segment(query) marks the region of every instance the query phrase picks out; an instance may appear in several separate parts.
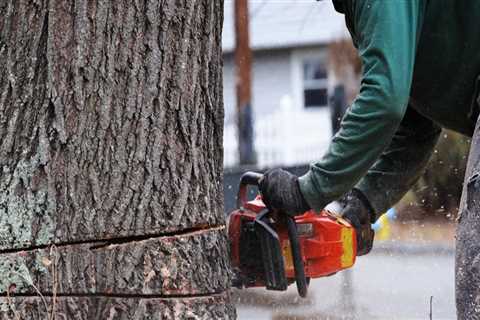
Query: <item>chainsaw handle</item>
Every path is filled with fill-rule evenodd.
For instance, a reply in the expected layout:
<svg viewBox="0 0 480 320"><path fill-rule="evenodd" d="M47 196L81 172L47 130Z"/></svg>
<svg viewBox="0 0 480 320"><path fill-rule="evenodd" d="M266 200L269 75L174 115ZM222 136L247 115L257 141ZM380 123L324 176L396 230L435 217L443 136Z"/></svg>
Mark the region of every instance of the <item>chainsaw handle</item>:
<svg viewBox="0 0 480 320"><path fill-rule="evenodd" d="M248 171L243 174L240 179L240 185L254 185L258 186L259 185L262 178L263 178L263 174L250 171Z"/></svg>
<svg viewBox="0 0 480 320"><path fill-rule="evenodd" d="M241 176L237 198L237 207L239 208L243 207L246 202L248 201L247 197L247 193L248 187L249 185L258 186L259 186L260 183L262 178L263 178L263 174L258 173L250 171L245 173Z"/></svg>

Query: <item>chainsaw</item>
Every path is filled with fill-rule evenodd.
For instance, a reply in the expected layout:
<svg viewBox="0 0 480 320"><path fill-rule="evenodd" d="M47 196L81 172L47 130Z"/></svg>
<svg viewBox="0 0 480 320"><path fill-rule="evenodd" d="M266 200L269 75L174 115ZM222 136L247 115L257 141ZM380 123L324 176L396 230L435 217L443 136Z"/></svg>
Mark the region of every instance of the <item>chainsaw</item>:
<svg viewBox="0 0 480 320"><path fill-rule="evenodd" d="M348 221L334 215L327 210L317 213L311 210L297 216L293 217L276 210L269 210L263 202L259 193L253 201L247 201L248 186L258 186L262 178L262 174L247 172L241 177L237 199L237 209L230 214L228 232L230 243L230 253L232 265L235 274L233 284L236 288L264 287L268 290L285 291L290 284L296 283L298 292L301 297L306 297L310 279L332 275L341 270L352 267L355 263L357 246L355 230Z"/></svg>

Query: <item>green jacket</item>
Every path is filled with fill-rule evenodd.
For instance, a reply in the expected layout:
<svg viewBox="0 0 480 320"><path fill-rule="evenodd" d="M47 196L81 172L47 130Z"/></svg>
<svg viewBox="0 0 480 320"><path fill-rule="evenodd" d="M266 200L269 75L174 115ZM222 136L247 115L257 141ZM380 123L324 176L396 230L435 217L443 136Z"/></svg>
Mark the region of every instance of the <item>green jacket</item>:
<svg viewBox="0 0 480 320"><path fill-rule="evenodd" d="M363 63L363 74L359 93L343 119L340 130L334 137L327 152L321 160L312 165L308 173L299 179L300 187L305 199L314 209L319 210L354 187L363 192L370 202L377 216L399 201L422 173L432 153L442 127L448 128L472 136L479 111L476 101L480 71L480 0L334 0L336 9L345 14L346 23Z"/></svg>

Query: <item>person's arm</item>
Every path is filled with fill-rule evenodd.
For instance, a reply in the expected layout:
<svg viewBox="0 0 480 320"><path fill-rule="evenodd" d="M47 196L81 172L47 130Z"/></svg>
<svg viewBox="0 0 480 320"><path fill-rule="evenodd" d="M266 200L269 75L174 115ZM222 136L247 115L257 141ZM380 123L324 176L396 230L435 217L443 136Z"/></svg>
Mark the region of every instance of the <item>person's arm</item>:
<svg viewBox="0 0 480 320"><path fill-rule="evenodd" d="M354 187L374 164L391 141L405 114L408 103L413 71L417 39L419 30L420 0L396 0L392 1L374 0L349 0L355 37L364 68L359 94L347 112L342 122L340 131L334 137L325 156L318 162L312 165L308 173L299 178L300 189L309 206L318 211L332 201L337 199Z"/></svg>

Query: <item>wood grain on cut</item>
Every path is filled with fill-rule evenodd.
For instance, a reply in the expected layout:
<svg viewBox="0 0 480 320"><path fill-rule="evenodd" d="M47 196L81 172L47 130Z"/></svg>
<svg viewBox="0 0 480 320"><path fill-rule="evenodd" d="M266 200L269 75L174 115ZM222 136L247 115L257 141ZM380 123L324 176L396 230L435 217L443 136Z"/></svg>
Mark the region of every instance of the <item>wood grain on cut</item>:
<svg viewBox="0 0 480 320"><path fill-rule="evenodd" d="M68 320L101 320L105 319L112 320L158 320L181 319L235 319L235 309L228 303L229 299L228 295L224 294L207 297L186 298L182 299L140 298L123 298L84 296L86 297L57 297L54 304L53 297L47 297L43 300L39 297L26 297L0 298L0 320L20 319L37 320L48 320L54 306L55 319Z"/></svg>
<svg viewBox="0 0 480 320"><path fill-rule="evenodd" d="M171 236L98 247L93 244L72 245L0 255L0 293L5 293L8 289L12 293L37 295L37 289L44 293L73 294L111 294L168 296L172 295L176 296L213 294L224 291L228 288L230 279L229 263L225 254L227 241L224 229L213 229L180 236Z"/></svg>

